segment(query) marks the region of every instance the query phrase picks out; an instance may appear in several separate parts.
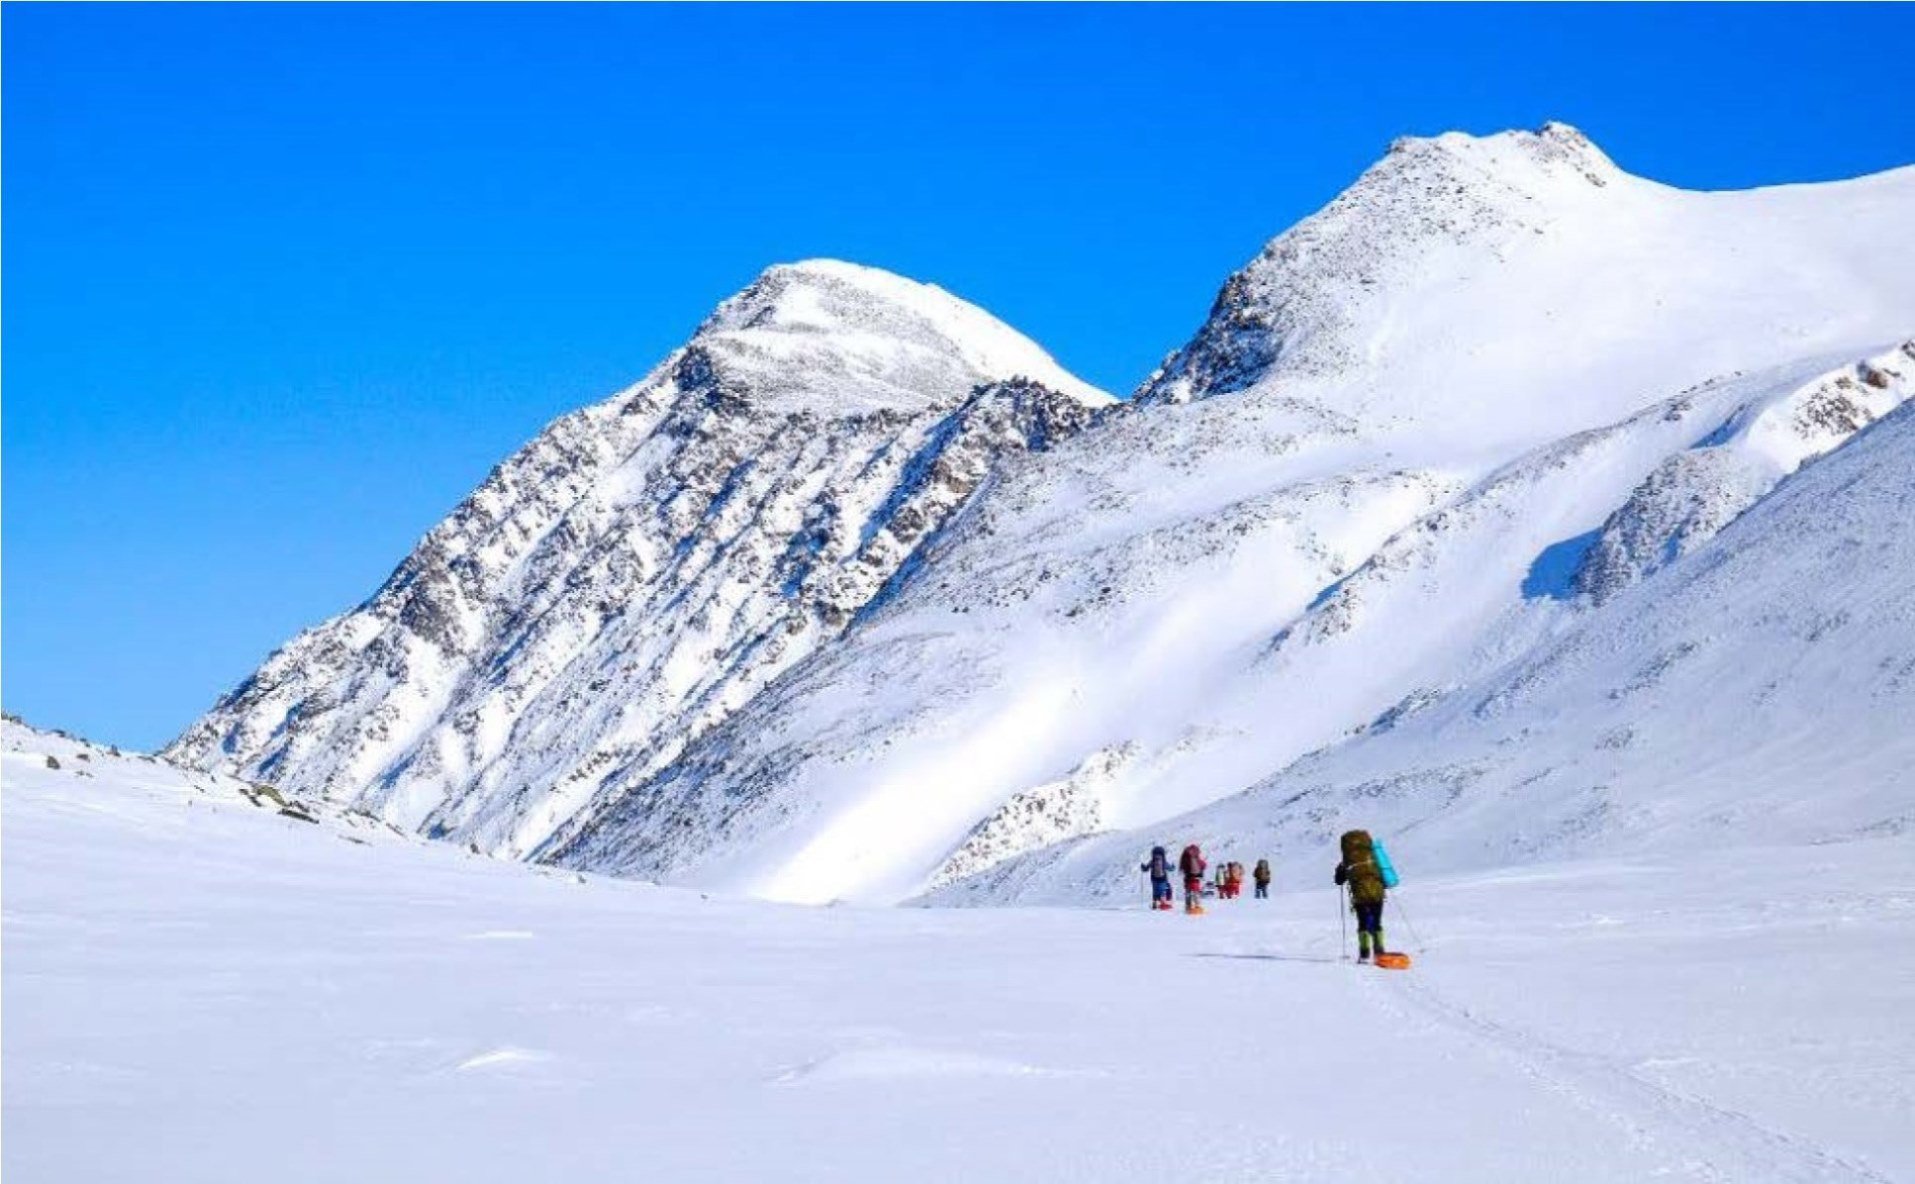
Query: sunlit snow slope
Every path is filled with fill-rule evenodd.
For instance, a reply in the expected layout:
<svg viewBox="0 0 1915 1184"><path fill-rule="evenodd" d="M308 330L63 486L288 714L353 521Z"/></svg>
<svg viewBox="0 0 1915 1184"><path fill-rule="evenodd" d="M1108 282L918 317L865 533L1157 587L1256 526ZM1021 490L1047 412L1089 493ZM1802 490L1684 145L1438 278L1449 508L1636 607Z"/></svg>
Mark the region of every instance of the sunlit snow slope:
<svg viewBox="0 0 1915 1184"><path fill-rule="evenodd" d="M1233 858L1273 857L1282 882L1310 885L1321 877L1321 855L1342 828L1361 824L1388 835L1396 861L1425 869L1496 866L1618 848L1673 857L1754 843L1819 845L1837 853L1859 838L1915 832L1915 499L1915 405L1908 405L1778 486L1708 541L1676 554L1684 535L1663 521L1656 531L1673 552L1659 571L1561 618L1550 634L1474 678L1424 687L1363 727L1356 736L1299 761L1243 794L1142 832L1101 836L1007 862L949 891L948 900L1128 898L1136 894L1136 850L1154 834L1190 838ZM1659 506L1664 487L1653 478L1585 547L1630 531L1643 499ZM1538 575L1544 597L1573 594L1575 576L1564 570Z"/></svg>
<svg viewBox="0 0 1915 1184"><path fill-rule="evenodd" d="M1403 141L1331 205L1278 239L1225 286L1206 325L1125 408L990 486L844 639L813 654L674 761L563 828L552 854L580 866L732 886L792 900L895 899L956 882L1041 845L1112 829L1145 850L1162 821L1241 791L1378 720L1542 651L1597 605L1703 542L1804 460L1836 448L1910 395L1915 295L1915 169L1841 183L1732 193L1684 192L1625 174L1577 132L1554 124L1538 133ZM1443 852L1446 860L1548 851L1549 825L1512 810ZM1629 840L1654 828L1596 810L1572 834ZM1861 680L1821 684L1818 704L1862 712L1872 689ZM1653 590L1631 603L1655 612Z"/></svg>

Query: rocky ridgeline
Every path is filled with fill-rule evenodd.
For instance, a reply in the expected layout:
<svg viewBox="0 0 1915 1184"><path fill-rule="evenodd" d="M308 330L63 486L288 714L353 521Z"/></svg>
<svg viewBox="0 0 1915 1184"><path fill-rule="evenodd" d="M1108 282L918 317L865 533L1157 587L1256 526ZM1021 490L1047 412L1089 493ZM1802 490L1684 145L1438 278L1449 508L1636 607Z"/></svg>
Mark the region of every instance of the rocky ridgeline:
<svg viewBox="0 0 1915 1184"><path fill-rule="evenodd" d="M938 290L845 264L778 267L724 306L649 378L603 403L562 418L499 468L414 550L369 602L291 641L169 750L190 763L226 765L307 793L366 806L413 828L521 855L603 789L652 773L793 662L844 629L1008 455L1045 447L1084 428L1105 401L1005 327Z"/></svg>

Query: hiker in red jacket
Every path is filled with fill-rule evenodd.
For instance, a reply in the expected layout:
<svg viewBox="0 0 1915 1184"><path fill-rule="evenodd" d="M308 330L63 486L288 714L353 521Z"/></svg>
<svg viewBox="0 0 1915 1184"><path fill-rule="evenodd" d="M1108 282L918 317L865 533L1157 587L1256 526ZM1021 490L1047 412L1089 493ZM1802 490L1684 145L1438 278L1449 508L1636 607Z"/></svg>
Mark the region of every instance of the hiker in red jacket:
<svg viewBox="0 0 1915 1184"><path fill-rule="evenodd" d="M1199 915L1205 912L1201 902L1204 875L1207 865L1197 844L1192 843L1185 848L1181 855L1179 867L1184 879L1186 898L1186 914Z"/></svg>

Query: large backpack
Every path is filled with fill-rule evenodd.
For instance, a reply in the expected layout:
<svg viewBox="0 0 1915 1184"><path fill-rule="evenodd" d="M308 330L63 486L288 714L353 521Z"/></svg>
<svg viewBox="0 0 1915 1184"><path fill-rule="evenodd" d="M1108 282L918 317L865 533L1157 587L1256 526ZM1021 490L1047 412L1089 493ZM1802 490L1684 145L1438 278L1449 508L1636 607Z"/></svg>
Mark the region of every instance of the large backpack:
<svg viewBox="0 0 1915 1184"><path fill-rule="evenodd" d="M1180 860L1180 869L1185 876L1201 876L1205 867L1198 844L1193 843L1186 846L1182 853Z"/></svg>
<svg viewBox="0 0 1915 1184"><path fill-rule="evenodd" d="M1342 861L1346 866L1353 867L1373 858L1374 845L1370 834L1363 830L1352 830L1343 833L1340 838Z"/></svg>
<svg viewBox="0 0 1915 1184"><path fill-rule="evenodd" d="M1161 845L1152 849L1149 864L1149 874L1154 879L1166 879L1169 875L1169 868L1166 850Z"/></svg>
<svg viewBox="0 0 1915 1184"><path fill-rule="evenodd" d="M1386 886L1375 855L1376 848L1369 833L1359 829L1343 833L1340 839L1343 867L1353 903L1359 905L1382 905Z"/></svg>

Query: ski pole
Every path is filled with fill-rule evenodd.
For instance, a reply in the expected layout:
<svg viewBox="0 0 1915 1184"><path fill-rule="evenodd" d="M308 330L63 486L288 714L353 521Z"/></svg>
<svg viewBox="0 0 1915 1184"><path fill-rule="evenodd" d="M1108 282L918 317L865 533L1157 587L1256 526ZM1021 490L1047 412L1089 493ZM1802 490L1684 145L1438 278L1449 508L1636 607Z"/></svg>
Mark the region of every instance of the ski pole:
<svg viewBox="0 0 1915 1184"><path fill-rule="evenodd" d="M1392 901L1398 914L1402 919L1411 936L1412 940L1416 942L1419 953L1424 951L1427 945L1421 937L1402 904L1400 898L1392 897Z"/></svg>
<svg viewBox="0 0 1915 1184"><path fill-rule="evenodd" d="M1348 911L1345 906L1345 887L1339 885L1336 905L1339 918L1340 928L1339 960L1348 961Z"/></svg>

